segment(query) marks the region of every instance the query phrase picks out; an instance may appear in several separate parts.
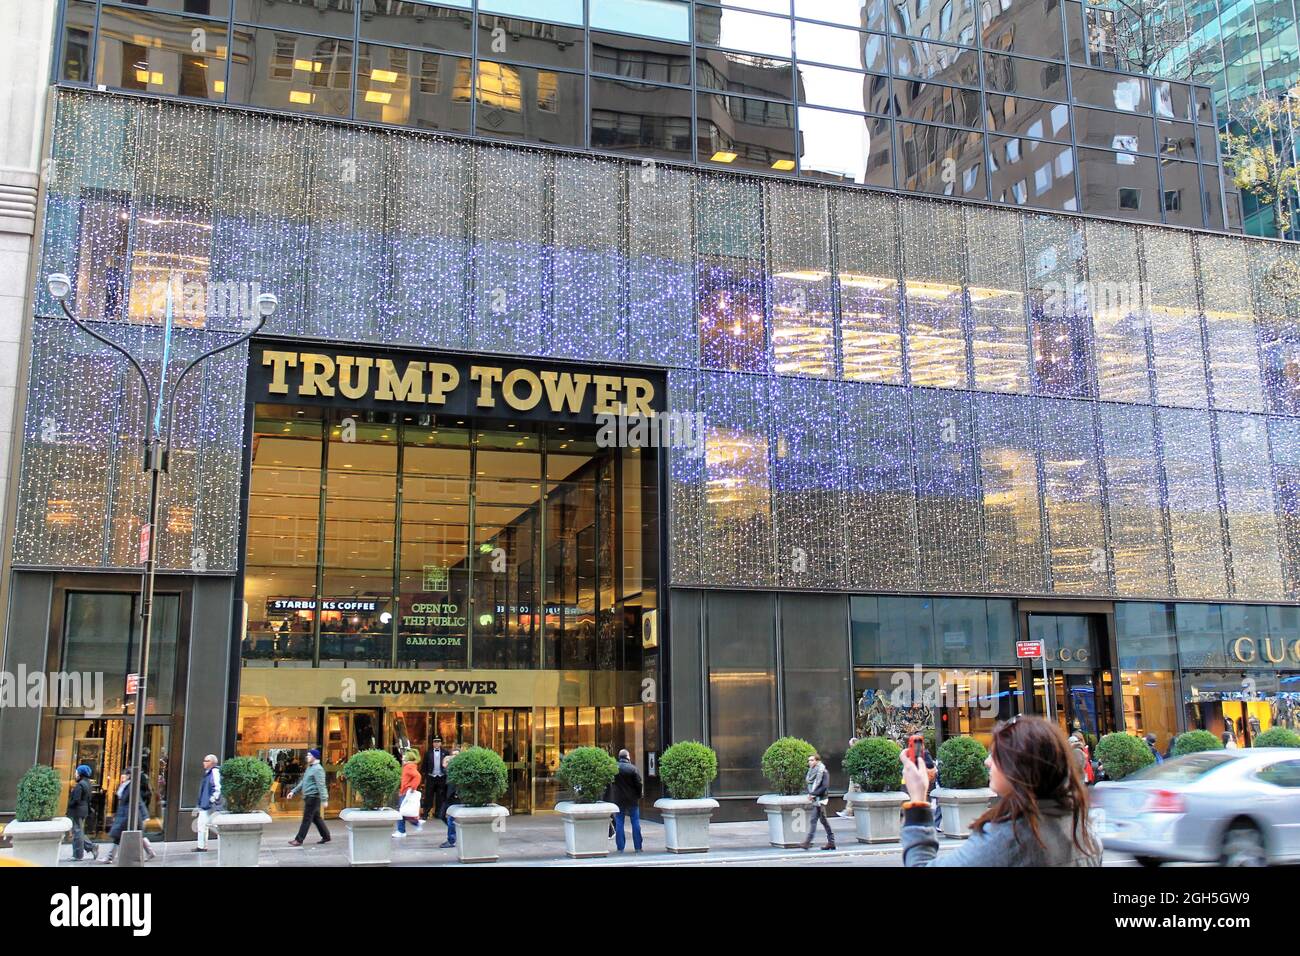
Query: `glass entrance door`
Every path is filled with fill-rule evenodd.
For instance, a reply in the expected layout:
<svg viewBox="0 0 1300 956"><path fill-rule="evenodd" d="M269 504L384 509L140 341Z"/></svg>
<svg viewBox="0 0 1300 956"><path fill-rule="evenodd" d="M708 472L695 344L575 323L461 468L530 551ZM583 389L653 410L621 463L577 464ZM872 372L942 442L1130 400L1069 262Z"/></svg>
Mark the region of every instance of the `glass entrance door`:
<svg viewBox="0 0 1300 956"><path fill-rule="evenodd" d="M1041 662L1033 661L1035 712L1044 715L1049 713L1047 693L1050 693L1050 714L1068 734L1078 731L1096 740L1113 729L1112 676L1100 654L1103 647L1101 619L1094 615L1029 614L1029 639L1042 642L1047 660L1049 689L1045 692Z"/></svg>
<svg viewBox="0 0 1300 956"><path fill-rule="evenodd" d="M381 712L376 709L328 709L325 714L324 744L321 755L326 777L329 800L328 814L334 816L343 808L356 805L358 798L340 772L348 759L358 751L380 747L382 727Z"/></svg>
<svg viewBox="0 0 1300 956"><path fill-rule="evenodd" d="M498 708L478 710L478 745L492 749L501 756L507 768L508 790L502 801L514 813L532 813L532 712L526 708Z"/></svg>
<svg viewBox="0 0 1300 956"><path fill-rule="evenodd" d="M133 720L128 719L60 720L56 744L55 768L65 783L61 813L76 778L76 767L84 764L91 768L92 795L90 812L85 827L87 835L93 838L107 837L117 805L116 795L123 774L130 766L132 755ZM142 760L143 792L147 813L143 831L151 839L162 839L167 825L170 726L166 723L146 720Z"/></svg>

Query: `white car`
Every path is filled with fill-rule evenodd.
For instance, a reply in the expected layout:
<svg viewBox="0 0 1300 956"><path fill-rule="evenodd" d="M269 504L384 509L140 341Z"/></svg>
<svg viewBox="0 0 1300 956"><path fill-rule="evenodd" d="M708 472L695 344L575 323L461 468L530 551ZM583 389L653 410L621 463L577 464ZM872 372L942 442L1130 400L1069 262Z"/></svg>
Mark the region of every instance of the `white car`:
<svg viewBox="0 0 1300 956"><path fill-rule="evenodd" d="M1300 748L1253 748L1202 752L1164 761L1119 781L1098 783L1093 789L1092 818L1106 849L1132 854L1142 865L1153 866L1172 861L1215 862L1230 866L1259 866L1273 863L1300 862Z"/></svg>

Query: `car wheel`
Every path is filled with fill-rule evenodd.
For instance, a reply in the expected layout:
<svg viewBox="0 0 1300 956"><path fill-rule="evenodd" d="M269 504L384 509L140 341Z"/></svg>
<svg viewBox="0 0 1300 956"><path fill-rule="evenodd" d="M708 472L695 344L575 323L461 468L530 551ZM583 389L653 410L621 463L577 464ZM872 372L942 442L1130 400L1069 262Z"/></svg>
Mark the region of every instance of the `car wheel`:
<svg viewBox="0 0 1300 956"><path fill-rule="evenodd" d="M1220 861L1222 866L1267 866L1267 852L1263 835L1257 827L1250 823L1239 823L1232 826L1225 835L1222 844Z"/></svg>
<svg viewBox="0 0 1300 956"><path fill-rule="evenodd" d="M1163 859L1149 856L1137 855L1134 858L1137 863L1143 867L1152 868L1162 866L1165 862Z"/></svg>

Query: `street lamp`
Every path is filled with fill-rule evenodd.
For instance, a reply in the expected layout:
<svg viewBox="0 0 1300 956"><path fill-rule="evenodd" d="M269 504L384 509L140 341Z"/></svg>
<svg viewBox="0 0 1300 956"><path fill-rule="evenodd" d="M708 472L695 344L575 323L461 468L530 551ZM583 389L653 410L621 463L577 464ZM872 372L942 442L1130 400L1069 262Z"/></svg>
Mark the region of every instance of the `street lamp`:
<svg viewBox="0 0 1300 956"><path fill-rule="evenodd" d="M126 828L121 835L119 865L139 865L142 857L143 823L139 815L142 791L144 726L147 697L145 684L148 672L157 543L157 524L161 475L168 470L176 399L182 381L200 362L245 342L258 332L276 309L279 300L270 292L258 295L251 328L233 340L202 353L188 364L179 375L167 403L166 429L161 431L161 409L164 396L173 327L169 286L159 390L156 406L150 383L138 360L123 347L83 322L67 305L73 283L66 274L55 273L47 276L47 289L68 318L84 332L124 356L140 376L145 398L147 436L144 449L143 469L150 474L149 506L147 523L141 532L141 551L143 566L140 600L141 640L138 652L131 766L131 789Z"/></svg>

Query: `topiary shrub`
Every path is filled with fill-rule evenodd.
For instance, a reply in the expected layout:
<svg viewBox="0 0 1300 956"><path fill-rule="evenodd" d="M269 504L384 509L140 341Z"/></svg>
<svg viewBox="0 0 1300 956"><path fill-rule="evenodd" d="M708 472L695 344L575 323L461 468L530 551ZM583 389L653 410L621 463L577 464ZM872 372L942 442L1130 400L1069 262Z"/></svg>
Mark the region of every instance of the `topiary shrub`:
<svg viewBox="0 0 1300 956"><path fill-rule="evenodd" d="M564 756L561 760L557 775L561 784L574 792L576 803L598 803L618 772L618 762L602 748L588 746L577 748Z"/></svg>
<svg viewBox="0 0 1300 956"><path fill-rule="evenodd" d="M342 769L343 776L360 797L363 809L370 810L385 808L400 784L401 768L396 758L386 750L371 749L358 752L350 757Z"/></svg>
<svg viewBox="0 0 1300 956"><path fill-rule="evenodd" d="M945 740L938 751L939 775L943 787L947 789L978 789L988 786L989 774L984 762L988 755L987 750L978 740L964 735Z"/></svg>
<svg viewBox="0 0 1300 956"><path fill-rule="evenodd" d="M1173 758L1197 752L1225 749L1222 741L1214 734L1205 730L1192 730L1179 735L1175 740L1172 752Z"/></svg>
<svg viewBox="0 0 1300 956"><path fill-rule="evenodd" d="M17 787L16 822L41 822L51 820L56 812L61 786L59 778L53 769L47 766L37 765L31 768L21 777Z"/></svg>
<svg viewBox="0 0 1300 956"><path fill-rule="evenodd" d="M226 810L232 813L250 813L259 810L263 799L271 787L273 780L273 770L263 761L247 756L231 758L220 766L221 798Z"/></svg>
<svg viewBox="0 0 1300 956"><path fill-rule="evenodd" d="M463 750L449 762L446 773L448 780L455 788L460 802L468 807L481 807L491 805L508 790L507 768L501 757L494 751L484 747L474 746Z"/></svg>
<svg viewBox="0 0 1300 956"><path fill-rule="evenodd" d="M718 771L716 754L710 747L695 741L682 741L673 744L664 751L659 762L659 775L672 798L684 800L699 799L707 795L711 782L717 777Z"/></svg>
<svg viewBox="0 0 1300 956"><path fill-rule="evenodd" d="M1102 766L1109 780L1114 781L1120 780L1145 767L1155 763L1155 757L1143 739L1130 734L1117 732L1105 735L1100 739L1095 752L1095 756Z"/></svg>
<svg viewBox="0 0 1300 956"><path fill-rule="evenodd" d="M901 747L889 738L874 737L860 740L849 749L844 758L842 766L852 782L858 784L864 792L894 792L903 790L900 755Z"/></svg>
<svg viewBox="0 0 1300 956"><path fill-rule="evenodd" d="M1300 748L1300 734L1283 727L1274 727L1255 736L1252 747L1279 747Z"/></svg>
<svg viewBox="0 0 1300 956"><path fill-rule="evenodd" d="M777 739L765 752L761 761L762 773L779 795L794 795L804 793L806 789L805 783L808 770L807 759L816 752L815 748L805 740L791 737Z"/></svg>

